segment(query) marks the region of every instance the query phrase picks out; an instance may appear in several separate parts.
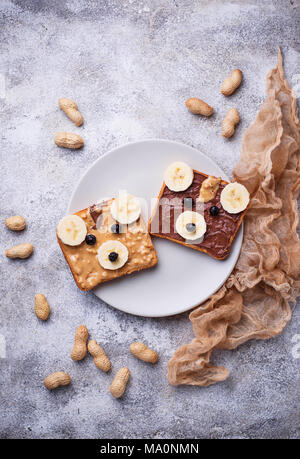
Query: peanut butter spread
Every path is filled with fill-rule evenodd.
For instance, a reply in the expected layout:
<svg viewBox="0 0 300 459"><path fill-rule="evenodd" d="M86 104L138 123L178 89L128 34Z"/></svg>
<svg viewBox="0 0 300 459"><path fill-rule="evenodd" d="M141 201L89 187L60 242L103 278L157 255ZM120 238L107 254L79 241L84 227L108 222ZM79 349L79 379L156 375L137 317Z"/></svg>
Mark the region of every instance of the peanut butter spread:
<svg viewBox="0 0 300 459"><path fill-rule="evenodd" d="M199 197L199 201L203 202L205 203L210 201L215 198L216 195L221 181L221 178L217 178L212 176L210 176L202 182L202 185L200 189Z"/></svg>
<svg viewBox="0 0 300 459"><path fill-rule="evenodd" d="M129 225L122 225L122 231L118 234L111 233L111 225L115 222L110 213L110 207L113 200L111 200L75 213L83 219L87 227L87 234L93 234L96 238L96 243L93 245L88 245L85 241L78 246L69 246L65 244L58 238L59 243L72 272L75 280L79 288L83 290L90 290L100 283L108 281L136 271L149 268L153 266L157 263L157 258L156 253L142 216L135 222ZM99 263L97 256L97 252L100 246L108 240L117 240L123 243L127 248L129 253L128 260L121 268L114 270L108 270L103 268Z"/></svg>

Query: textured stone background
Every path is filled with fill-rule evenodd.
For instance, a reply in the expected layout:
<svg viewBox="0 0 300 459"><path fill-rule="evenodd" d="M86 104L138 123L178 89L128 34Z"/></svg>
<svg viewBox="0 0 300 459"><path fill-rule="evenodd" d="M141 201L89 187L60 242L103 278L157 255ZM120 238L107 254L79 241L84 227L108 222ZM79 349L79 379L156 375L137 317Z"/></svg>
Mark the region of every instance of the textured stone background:
<svg viewBox="0 0 300 459"><path fill-rule="evenodd" d="M229 175L239 156L243 131L251 123L265 95L265 75L276 63L276 45L281 45L284 55L287 78L300 91L299 1L220 1L166 0L46 1L0 0L0 46L1 226L0 358L0 436L12 438L102 437L197 438L299 437L299 354L292 352L294 336L300 333L297 312L282 335L267 342L251 342L234 351L216 353L213 360L228 367L232 374L226 382L204 389L193 387L170 387L166 375L167 362L176 348L191 339L192 333L187 314L165 319L144 319L124 314L99 301L93 294L80 292L75 286L55 240L55 224L64 215L69 198L77 180L94 160L110 149L130 141L154 137L173 139L199 148L213 158ZM110 376L98 372L90 357L77 364L69 358L75 327L82 322L86 324L92 336L103 344L113 362L113 374L119 366L128 365L132 372L132 378L124 400L114 400L109 393ZM158 366L150 367L128 355L128 344L135 339L143 339L159 351L161 358ZM81 133L87 143L83 150L72 152L57 148L52 141L58 129ZM57 107L57 99L62 96L75 98L86 120L83 128L76 128ZM242 120L234 138L228 141L220 137L220 125L225 112L231 105L239 107ZM244 70L244 84L230 100L219 94L220 82L237 66ZM188 113L183 102L190 96L200 96L215 107L216 114L210 119L201 119ZM42 384L45 375L57 369L66 369L74 379L72 385L52 393L47 391ZM26 240L33 242L37 249L29 260L8 260L3 254L5 248ZM32 312L35 292L45 292L53 309L48 323L40 323ZM15 234L4 228L4 220L12 214L21 214L27 218L28 227L25 233ZM6 342L6 359L3 353L4 338Z"/></svg>

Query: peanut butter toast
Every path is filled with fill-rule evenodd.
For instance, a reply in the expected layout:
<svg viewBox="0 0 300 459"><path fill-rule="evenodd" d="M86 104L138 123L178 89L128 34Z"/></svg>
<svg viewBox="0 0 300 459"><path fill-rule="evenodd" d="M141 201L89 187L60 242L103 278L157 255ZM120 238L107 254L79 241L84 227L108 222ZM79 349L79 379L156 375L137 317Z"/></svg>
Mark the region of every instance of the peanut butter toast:
<svg viewBox="0 0 300 459"><path fill-rule="evenodd" d="M63 218L57 226L57 239L77 285L82 290L89 290L100 284L134 272L153 267L157 262L157 256L145 223L140 211L140 205L137 199L129 194L121 198L111 199L89 207L74 214Z"/></svg>

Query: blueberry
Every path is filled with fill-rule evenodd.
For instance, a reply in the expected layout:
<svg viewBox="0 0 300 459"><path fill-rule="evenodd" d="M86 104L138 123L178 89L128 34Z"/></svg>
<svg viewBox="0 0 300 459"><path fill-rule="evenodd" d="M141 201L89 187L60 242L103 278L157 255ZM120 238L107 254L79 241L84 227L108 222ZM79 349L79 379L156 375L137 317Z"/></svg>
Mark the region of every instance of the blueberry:
<svg viewBox="0 0 300 459"><path fill-rule="evenodd" d="M94 245L96 243L96 239L95 235L91 234L88 234L85 239L86 243L89 245Z"/></svg>
<svg viewBox="0 0 300 459"><path fill-rule="evenodd" d="M215 216L217 216L219 213L219 208L217 206L214 206L210 207L210 215Z"/></svg>
<svg viewBox="0 0 300 459"><path fill-rule="evenodd" d="M193 223L188 223L187 225L186 223L186 228L188 232L193 233L196 229L196 225Z"/></svg>
<svg viewBox="0 0 300 459"><path fill-rule="evenodd" d="M117 222L115 225L114 223L111 227L111 232L114 234L119 234L120 232L120 226Z"/></svg>
<svg viewBox="0 0 300 459"><path fill-rule="evenodd" d="M116 261L118 257L118 253L114 252L110 252L108 257L111 262L115 262Z"/></svg>
<svg viewBox="0 0 300 459"><path fill-rule="evenodd" d="M193 198L191 197L188 197L184 198L184 207L187 208L192 208L193 204Z"/></svg>

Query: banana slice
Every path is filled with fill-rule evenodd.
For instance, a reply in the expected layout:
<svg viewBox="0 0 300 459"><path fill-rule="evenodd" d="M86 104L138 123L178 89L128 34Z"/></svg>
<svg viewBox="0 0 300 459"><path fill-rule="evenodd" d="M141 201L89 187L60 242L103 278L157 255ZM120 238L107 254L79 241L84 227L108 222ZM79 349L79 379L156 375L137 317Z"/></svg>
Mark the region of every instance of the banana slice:
<svg viewBox="0 0 300 459"><path fill-rule="evenodd" d="M222 191L220 196L220 200L221 204L225 211L229 213L236 214L245 210L249 202L250 196L248 191L245 186L239 183L236 182L227 184Z"/></svg>
<svg viewBox="0 0 300 459"><path fill-rule="evenodd" d="M186 190L192 184L194 176L193 170L187 163L177 161L169 165L165 172L164 179L165 183L170 190L177 192Z"/></svg>
<svg viewBox="0 0 300 459"><path fill-rule="evenodd" d="M206 224L205 220L203 216L197 212L191 211L186 211L179 215L176 221L176 230L180 236L181 236L185 239L190 240L194 240L199 239L205 234L206 230Z"/></svg>
<svg viewBox="0 0 300 459"><path fill-rule="evenodd" d="M121 193L118 198L114 199L112 203L110 208L111 214L115 220L122 224L130 224L137 220L141 213L141 206L140 201L136 197L126 193Z"/></svg>
<svg viewBox="0 0 300 459"><path fill-rule="evenodd" d="M87 232L86 224L83 219L76 215L70 215L63 217L60 221L57 226L57 234L63 243L70 246L76 246L81 244L85 239Z"/></svg>
<svg viewBox="0 0 300 459"><path fill-rule="evenodd" d="M128 258L128 250L126 246L119 241L115 240L110 240L103 243L99 248L97 254L97 258L101 266L105 269L111 270L115 270L120 268L127 262Z"/></svg>

